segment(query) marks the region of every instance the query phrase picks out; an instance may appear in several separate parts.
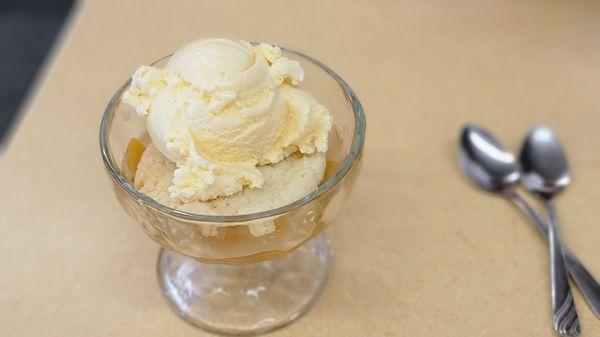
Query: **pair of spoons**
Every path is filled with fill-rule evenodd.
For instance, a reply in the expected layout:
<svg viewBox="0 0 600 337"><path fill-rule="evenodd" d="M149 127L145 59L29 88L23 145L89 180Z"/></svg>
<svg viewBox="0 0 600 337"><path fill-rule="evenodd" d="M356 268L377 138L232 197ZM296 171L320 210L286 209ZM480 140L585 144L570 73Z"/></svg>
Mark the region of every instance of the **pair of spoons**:
<svg viewBox="0 0 600 337"><path fill-rule="evenodd" d="M568 274L574 279L595 315L600 318L600 286L573 253L561 243L557 229L558 224L553 199L570 183L570 173L565 155L559 139L550 128L543 126L537 127L530 131L522 145L519 160L488 132L482 128L474 125L468 125L462 129L459 141L459 156L460 164L471 180L480 187L510 200L531 219L541 233L547 236L550 248L553 320L554 330L564 336L577 336L581 330L571 290L568 281ZM547 224L514 189L519 183L542 199L548 216Z"/></svg>

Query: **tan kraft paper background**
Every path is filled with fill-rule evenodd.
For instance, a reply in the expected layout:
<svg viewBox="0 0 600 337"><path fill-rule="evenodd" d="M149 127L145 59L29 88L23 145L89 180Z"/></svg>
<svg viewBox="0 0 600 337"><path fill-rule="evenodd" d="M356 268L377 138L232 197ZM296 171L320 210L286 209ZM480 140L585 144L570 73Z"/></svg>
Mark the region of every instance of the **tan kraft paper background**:
<svg viewBox="0 0 600 337"><path fill-rule="evenodd" d="M573 186L557 201L565 240L598 278L600 268L600 1L142 1L130 1L88 1L80 3L7 151L0 158L0 336L206 336L171 313L158 290L153 269L158 248L122 211L113 196L99 156L97 136L100 117L112 93L138 65L157 59L193 38L220 36L277 43L312 54L339 72L355 88L367 112L368 126L363 173L344 212L330 229L335 251L335 263L327 290L312 311L292 325L275 332L271 336L551 336L547 248L539 235L509 203L482 193L467 184L457 167L454 148L458 130L464 121L475 121L490 127L515 150L525 130L541 121L554 127L565 143L574 173ZM584 336L600 336L600 324L576 292Z"/></svg>

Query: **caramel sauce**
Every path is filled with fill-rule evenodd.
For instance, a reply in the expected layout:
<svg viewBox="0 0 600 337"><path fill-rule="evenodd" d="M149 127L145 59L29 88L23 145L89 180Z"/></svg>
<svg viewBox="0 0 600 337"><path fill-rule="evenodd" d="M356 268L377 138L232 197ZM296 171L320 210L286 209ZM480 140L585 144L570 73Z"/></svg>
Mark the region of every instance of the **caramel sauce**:
<svg viewBox="0 0 600 337"><path fill-rule="evenodd" d="M144 151L146 147L136 138L132 138L129 142L124 156L122 165L123 171L123 176L131 183L133 183L139 162Z"/></svg>
<svg viewBox="0 0 600 337"><path fill-rule="evenodd" d="M260 237L253 237L245 225L237 225L220 228L220 234L215 237L205 237L200 234L195 234L193 239L186 244L200 245L206 248L207 256L191 256L198 260L207 263L243 264L257 262L276 258L292 251L305 242L319 234L325 225L318 218L311 225L310 230L302 234L298 234L292 224L286 222L290 220L283 217L276 219L277 228L276 232ZM123 159L123 176L133 183L138 165L145 148L140 140L133 138L129 143ZM321 184L335 175L341 166L340 162L333 161L328 159ZM243 254L253 250L258 251L257 253ZM166 247L178 250L178 247ZM176 244L172 239L167 241Z"/></svg>

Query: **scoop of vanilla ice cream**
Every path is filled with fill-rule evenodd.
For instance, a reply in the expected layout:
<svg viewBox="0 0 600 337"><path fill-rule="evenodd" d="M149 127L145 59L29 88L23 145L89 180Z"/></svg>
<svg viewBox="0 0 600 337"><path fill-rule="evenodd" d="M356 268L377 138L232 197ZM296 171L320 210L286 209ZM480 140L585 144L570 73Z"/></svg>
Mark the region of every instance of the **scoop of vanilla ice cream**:
<svg viewBox="0 0 600 337"><path fill-rule="evenodd" d="M253 46L247 42L236 42L225 39L206 39L191 42L180 49L173 55L164 69L142 65L133 75L131 85L123 96L124 102L133 106L139 114L147 116L147 128L153 143L157 149L177 165L169 191L171 198L182 201L207 200L234 194L246 186L258 188L264 184L264 177L256 165L275 164L295 151L308 154L327 151L327 138L332 123L329 111L317 102L312 95L295 87L305 76L298 62L282 57L280 48L264 44Z"/></svg>

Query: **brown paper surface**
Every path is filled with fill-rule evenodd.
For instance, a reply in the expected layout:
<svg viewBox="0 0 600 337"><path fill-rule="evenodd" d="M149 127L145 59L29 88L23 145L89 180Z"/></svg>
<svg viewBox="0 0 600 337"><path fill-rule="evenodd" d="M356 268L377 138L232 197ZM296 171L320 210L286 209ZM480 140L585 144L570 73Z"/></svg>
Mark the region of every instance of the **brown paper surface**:
<svg viewBox="0 0 600 337"><path fill-rule="evenodd" d="M573 184L557 202L564 238L594 275L600 278L600 137L600 1L142 1L130 1L89 1L80 3L8 149L0 159L0 336L201 336L210 335L189 325L172 313L159 293L154 270L158 247L143 234L119 206L108 183L98 149L98 125L104 109L114 90L141 64L147 64L195 38L219 36L277 43L313 55L340 73L357 92L367 112L368 128L362 175L344 211L329 230L335 248L335 260L329 285L317 305L296 323L275 332L271 336L552 336L548 253L542 237L510 203L483 193L469 185L457 167L455 142L460 125L469 120L489 126L513 150L529 127L542 122L554 127L564 141L573 171ZM575 296L585 336L600 336L600 325L577 291Z"/></svg>

